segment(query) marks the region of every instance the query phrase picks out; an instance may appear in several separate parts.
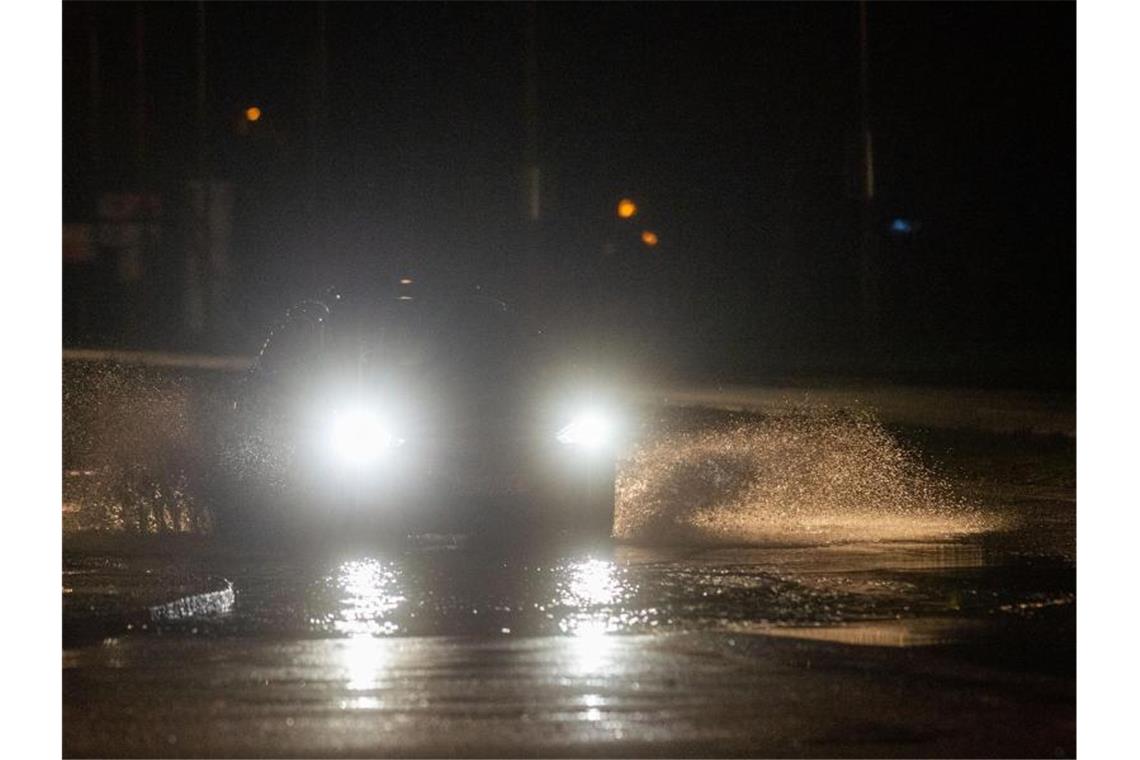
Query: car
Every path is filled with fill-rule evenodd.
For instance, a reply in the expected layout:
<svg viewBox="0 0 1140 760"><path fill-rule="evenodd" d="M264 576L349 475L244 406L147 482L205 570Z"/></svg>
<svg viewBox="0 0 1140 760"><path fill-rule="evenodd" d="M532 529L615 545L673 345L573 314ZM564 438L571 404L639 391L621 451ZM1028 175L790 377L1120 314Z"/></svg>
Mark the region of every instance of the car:
<svg viewBox="0 0 1140 760"><path fill-rule="evenodd" d="M359 535L468 534L578 535L606 541L613 529L616 457L624 429L620 403L612 385L590 363L561 356L545 331L506 302L475 289L461 292L421 292L403 284L379 292L369 289L353 294L335 291L295 304L272 332L227 405L217 450L223 497L215 500L218 528L235 533L351 533Z"/></svg>

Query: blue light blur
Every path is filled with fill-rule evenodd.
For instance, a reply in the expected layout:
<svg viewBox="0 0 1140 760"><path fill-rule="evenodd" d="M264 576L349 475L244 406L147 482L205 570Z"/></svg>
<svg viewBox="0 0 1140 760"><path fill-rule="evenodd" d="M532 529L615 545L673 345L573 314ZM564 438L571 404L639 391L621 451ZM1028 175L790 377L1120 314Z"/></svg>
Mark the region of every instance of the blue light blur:
<svg viewBox="0 0 1140 760"><path fill-rule="evenodd" d="M892 220L890 227L891 232L898 234L908 234L912 233L914 228L912 223L910 220L899 217Z"/></svg>

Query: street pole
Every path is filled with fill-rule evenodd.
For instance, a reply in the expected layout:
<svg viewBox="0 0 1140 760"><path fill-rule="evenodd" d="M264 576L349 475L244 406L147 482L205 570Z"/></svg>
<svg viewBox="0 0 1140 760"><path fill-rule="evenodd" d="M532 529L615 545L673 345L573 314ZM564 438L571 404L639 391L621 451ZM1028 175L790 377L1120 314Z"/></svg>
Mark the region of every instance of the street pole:
<svg viewBox="0 0 1140 760"><path fill-rule="evenodd" d="M861 338L864 352L878 348L880 336L880 303L878 261L878 238L874 206L875 188L874 156L870 112L869 58L867 20L867 0L860 0L859 10L860 90L860 113L862 148L860 267L860 288Z"/></svg>
<svg viewBox="0 0 1140 760"><path fill-rule="evenodd" d="M101 144L101 110L102 92L99 37L98 30L98 5L93 3L87 6L88 17L89 75L89 138L92 176L94 180L93 197L98 194L101 184L100 178L102 157Z"/></svg>
<svg viewBox="0 0 1140 760"><path fill-rule="evenodd" d="M147 146L146 68L145 45L145 20L143 3L137 3L135 11L135 61L136 65L135 88L135 132L137 175L140 186L146 184L147 164L146 160Z"/></svg>
<svg viewBox="0 0 1140 760"><path fill-rule="evenodd" d="M526 50L525 73L525 115L526 143L525 148L527 216L533 222L537 222L541 216L540 173L538 162L538 85L537 52L537 6L533 0L527 4Z"/></svg>
<svg viewBox="0 0 1140 760"><path fill-rule="evenodd" d="M196 73L197 77L196 88L196 116L197 148L196 163L197 173L200 177L205 175L207 159L207 85L206 62L206 25L205 4L203 0L199 0L196 5Z"/></svg>
<svg viewBox="0 0 1140 760"><path fill-rule="evenodd" d="M504 263L504 281L512 286L520 296L530 299L536 298L536 284L533 272L540 270L540 222L542 214L541 177L539 158L538 52L537 3L532 0L526 6L524 77L524 166L523 187L525 207L524 237L520 261L511 262L507 257Z"/></svg>
<svg viewBox="0 0 1140 760"><path fill-rule="evenodd" d="M326 196L330 185L326 151L328 116L328 57L327 4L319 1L316 5L315 44L315 63L310 90L309 115L310 127L310 224L315 228L327 204Z"/></svg>
<svg viewBox="0 0 1140 760"><path fill-rule="evenodd" d="M207 101L206 11L204 0L196 2L196 32L195 43L196 65L196 156L195 167L196 181L191 181L189 189L190 211L192 222L192 233L185 258L185 282L183 294L183 323L190 334L196 336L202 332L205 326L205 310L202 277L203 263L206 259L208 242L207 198L208 148Z"/></svg>

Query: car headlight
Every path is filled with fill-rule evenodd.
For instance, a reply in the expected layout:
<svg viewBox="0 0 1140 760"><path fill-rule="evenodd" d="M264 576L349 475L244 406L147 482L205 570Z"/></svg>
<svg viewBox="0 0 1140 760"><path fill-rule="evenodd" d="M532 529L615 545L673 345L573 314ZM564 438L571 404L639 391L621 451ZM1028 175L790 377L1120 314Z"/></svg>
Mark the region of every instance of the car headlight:
<svg viewBox="0 0 1140 760"><path fill-rule="evenodd" d="M581 412L571 419L569 423L559 430L556 437L559 442L566 445L580 447L587 450L597 450L614 443L616 428L613 418L600 410L588 409Z"/></svg>
<svg viewBox="0 0 1140 760"><path fill-rule="evenodd" d="M403 444L404 440L395 434L389 421L375 409L365 406L354 406L334 411L330 434L330 441L333 453L340 462L351 467L363 467L376 463L390 450Z"/></svg>

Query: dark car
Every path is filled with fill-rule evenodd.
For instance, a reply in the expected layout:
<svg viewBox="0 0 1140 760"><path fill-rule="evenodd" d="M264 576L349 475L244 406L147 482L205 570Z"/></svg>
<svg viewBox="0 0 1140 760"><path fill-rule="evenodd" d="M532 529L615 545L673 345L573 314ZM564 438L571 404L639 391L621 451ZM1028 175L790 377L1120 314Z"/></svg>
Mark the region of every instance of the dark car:
<svg viewBox="0 0 1140 760"><path fill-rule="evenodd" d="M613 525L615 449L622 425L611 389L585 366L561 358L541 330L500 300L478 294L421 294L402 287L382 295L333 295L295 305L270 336L228 408L219 451L224 493L217 510L221 529L269 531L353 531L401 536L413 533L498 533L502 531L551 531L609 538Z"/></svg>

